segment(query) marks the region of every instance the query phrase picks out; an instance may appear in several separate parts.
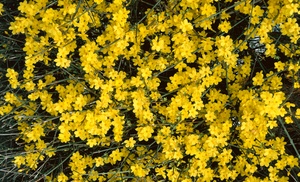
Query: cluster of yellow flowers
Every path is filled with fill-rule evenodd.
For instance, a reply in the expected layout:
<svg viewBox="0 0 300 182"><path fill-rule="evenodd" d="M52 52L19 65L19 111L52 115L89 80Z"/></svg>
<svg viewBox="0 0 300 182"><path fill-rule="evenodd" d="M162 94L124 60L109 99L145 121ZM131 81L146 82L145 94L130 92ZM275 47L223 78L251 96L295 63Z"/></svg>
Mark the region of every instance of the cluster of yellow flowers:
<svg viewBox="0 0 300 182"><path fill-rule="evenodd" d="M282 90L282 75L293 80L293 88L299 88L299 62L294 61L300 54L299 44L300 28L294 15L300 14L298 1L288 0L257 1L241 0L233 2L229 0L222 1L204 0L181 0L159 1L146 11L144 20L134 24L130 22L130 10L127 6L134 2L123 0L106 1L102 0L87 0L83 1L67 0L28 0L21 3L18 9L21 13L9 27L13 34L25 34L26 42L23 49L26 53L24 71L18 72L12 68L7 69L7 77L12 89L5 96L6 105L0 106L0 115L12 113L18 122L19 140L25 141L24 154L15 157L14 163L22 170L37 170L40 166L61 169L59 173L47 174L47 180L57 180L58 182L73 181L141 180L152 181L164 180L189 182L194 181L231 180L242 179L246 181L288 181L291 169L298 166L298 158L286 152L284 138L273 134L279 123L293 124L293 117L300 119L300 112ZM256 37L260 37L260 43L265 45L265 57L276 61L274 70L265 70L253 73L255 58L243 53L248 49L247 41ZM277 25L283 35L290 39L290 43L284 43L273 37L271 33ZM289 60L276 60L279 53ZM267 171L266 176L258 176L262 169ZM56 160L58 168L50 164Z"/></svg>

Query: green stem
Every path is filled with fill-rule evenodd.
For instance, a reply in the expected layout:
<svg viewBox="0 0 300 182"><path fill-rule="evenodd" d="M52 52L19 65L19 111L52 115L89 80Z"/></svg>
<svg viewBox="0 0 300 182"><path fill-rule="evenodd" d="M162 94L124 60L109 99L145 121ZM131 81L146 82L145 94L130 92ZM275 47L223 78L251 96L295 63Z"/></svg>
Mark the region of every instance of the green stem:
<svg viewBox="0 0 300 182"><path fill-rule="evenodd" d="M279 117L279 120L284 130L284 131L288 138L296 153L298 158L300 159L300 156L298 151L293 141L293 140L287 130L285 126L284 125L283 121L281 117Z"/></svg>

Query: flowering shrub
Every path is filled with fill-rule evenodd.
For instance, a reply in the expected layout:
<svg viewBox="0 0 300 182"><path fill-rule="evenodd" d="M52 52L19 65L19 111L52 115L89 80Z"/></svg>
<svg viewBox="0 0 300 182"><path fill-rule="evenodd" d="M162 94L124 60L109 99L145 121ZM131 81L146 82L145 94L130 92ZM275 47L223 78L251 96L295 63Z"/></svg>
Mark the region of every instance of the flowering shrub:
<svg viewBox="0 0 300 182"><path fill-rule="evenodd" d="M8 66L5 75L11 88L4 93L0 116L11 116L17 122L19 134L16 140L22 147L21 151L14 156L13 162L22 173L29 174L28 179L54 181L160 181L210 181L214 180L277 181L287 181L291 178L297 178L300 155L289 128L294 126L299 128L300 110L298 101L290 98L297 93L288 89L299 90L299 61L300 49L299 4L295 1L280 0L276 1L218 1L182 0L162 1L88 0L84 1L64 0L51 1L45 0L28 0L20 3L18 7L19 13L10 24L9 31L14 35L24 35L24 45L21 49L25 52L23 69L18 69L14 66Z"/></svg>

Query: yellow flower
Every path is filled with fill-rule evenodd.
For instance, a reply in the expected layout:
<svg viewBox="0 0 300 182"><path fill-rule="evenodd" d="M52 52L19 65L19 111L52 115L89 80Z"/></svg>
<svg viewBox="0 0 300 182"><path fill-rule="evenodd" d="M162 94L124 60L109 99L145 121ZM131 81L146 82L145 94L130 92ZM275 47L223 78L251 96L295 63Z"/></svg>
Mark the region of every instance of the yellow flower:
<svg viewBox="0 0 300 182"><path fill-rule="evenodd" d="M297 23L297 19L295 18L289 18L288 17L287 22L284 22L280 24L281 31L283 35L286 35L291 36L297 32L299 31L299 25Z"/></svg>
<svg viewBox="0 0 300 182"><path fill-rule="evenodd" d="M100 4L104 1L102 0L94 0L95 3Z"/></svg>
<svg viewBox="0 0 300 182"><path fill-rule="evenodd" d="M295 157L291 155L287 156L284 157L287 163L287 165L288 165L292 168L298 165L298 158Z"/></svg>
<svg viewBox="0 0 300 182"><path fill-rule="evenodd" d="M201 44L200 44L203 50L206 51L211 51L213 49L214 41L210 40L212 39L208 37L206 38L203 39L205 40L201 40Z"/></svg>
<svg viewBox="0 0 300 182"><path fill-rule="evenodd" d="M160 133L164 136L169 136L171 133L171 128L166 126L163 126L161 130L160 129Z"/></svg>
<svg viewBox="0 0 300 182"><path fill-rule="evenodd" d="M224 11L221 13L221 19L224 20L224 19L227 20L230 18L230 14L229 14Z"/></svg>
<svg viewBox="0 0 300 182"><path fill-rule="evenodd" d="M47 85L53 82L53 80L54 82L56 78L52 75L46 75L45 78L45 82Z"/></svg>
<svg viewBox="0 0 300 182"><path fill-rule="evenodd" d="M99 175L97 171L93 170L89 173L89 181L96 181L98 179Z"/></svg>
<svg viewBox="0 0 300 182"><path fill-rule="evenodd" d="M190 24L186 18L185 20L181 22L180 27L181 31L185 33L186 32L188 32L192 30L193 28L192 24L191 23Z"/></svg>
<svg viewBox="0 0 300 182"><path fill-rule="evenodd" d="M200 27L201 27L205 30L210 29L208 30L212 30L212 24L213 22L211 20L207 19L206 20L200 21Z"/></svg>
<svg viewBox="0 0 300 182"><path fill-rule="evenodd" d="M13 161L15 165L19 168L22 167L20 166L25 164L25 157L23 156L16 156L15 158L14 156L14 161Z"/></svg>
<svg viewBox="0 0 300 182"><path fill-rule="evenodd" d="M215 113L211 111L207 111L207 113L205 115L206 120L208 121L212 121L216 119L216 117Z"/></svg>
<svg viewBox="0 0 300 182"><path fill-rule="evenodd" d="M58 137L58 138L61 142L65 143L69 141L70 141L71 134L67 131L67 132L60 133Z"/></svg>
<svg viewBox="0 0 300 182"><path fill-rule="evenodd" d="M284 63L280 61L276 61L278 62L274 63L275 67L277 70L278 71L283 71L285 68L285 63Z"/></svg>
<svg viewBox="0 0 300 182"><path fill-rule="evenodd" d="M40 139L38 139L38 141L36 143L36 149L38 149L40 151L44 150L44 148L45 150L47 146L45 142L44 144L44 141Z"/></svg>
<svg viewBox="0 0 300 182"><path fill-rule="evenodd" d="M68 177L63 173L60 173L57 178L57 181L60 182L67 182L68 181Z"/></svg>
<svg viewBox="0 0 300 182"><path fill-rule="evenodd" d="M218 29L223 32L228 33L228 32L231 28L231 25L229 21L223 21L220 25L219 23Z"/></svg>
<svg viewBox="0 0 300 182"><path fill-rule="evenodd" d="M28 133L27 136L28 137L30 141L35 141L39 140L41 136L45 136L44 131L44 127L43 129L42 125L39 124L35 124L32 130L30 130L32 131Z"/></svg>
<svg viewBox="0 0 300 182"><path fill-rule="evenodd" d="M285 121L288 125L289 124L293 123L293 120L291 116L287 116L285 117Z"/></svg>
<svg viewBox="0 0 300 182"><path fill-rule="evenodd" d="M8 80L10 84L13 89L16 89L20 84L17 79L18 77L18 72L17 72L14 70L10 68L8 68L7 71L6 77L10 80Z"/></svg>
<svg viewBox="0 0 300 182"><path fill-rule="evenodd" d="M98 143L98 142L97 138L90 138L88 139L87 140L87 145L92 148L92 147L97 145ZM77 129L77 131L78 131L78 130Z"/></svg>
<svg viewBox="0 0 300 182"><path fill-rule="evenodd" d="M157 166L155 169L155 173L156 171L157 175L161 175L165 180L166 176L166 172L165 171L166 167L165 166L158 168Z"/></svg>
<svg viewBox="0 0 300 182"><path fill-rule="evenodd" d="M274 58L276 54L276 51L275 44L266 44L266 51L265 52L266 56L270 56L270 57Z"/></svg>
<svg viewBox="0 0 300 182"><path fill-rule="evenodd" d="M207 17L208 17L216 13L216 7L210 4L205 3L200 9L201 15L203 15Z"/></svg>
<svg viewBox="0 0 300 182"><path fill-rule="evenodd" d="M105 165L104 164L104 159L102 157L98 157L94 159L95 161L95 166L97 167Z"/></svg>
<svg viewBox="0 0 300 182"><path fill-rule="evenodd" d="M278 126L276 121L272 120L270 121L268 121L267 126L268 127L271 129L273 129L273 128Z"/></svg>
<svg viewBox="0 0 300 182"><path fill-rule="evenodd" d="M128 140L124 141L126 147L129 148L133 148L135 143L137 142L132 138L134 137L130 137Z"/></svg>
<svg viewBox="0 0 300 182"><path fill-rule="evenodd" d="M11 104L16 104L18 102L18 98L12 93L8 92L4 95L6 96L4 97L6 102L10 103Z"/></svg>
<svg viewBox="0 0 300 182"><path fill-rule="evenodd" d="M39 80L37 86L38 86L38 90L42 90L46 85L46 83L45 83L41 80Z"/></svg>
<svg viewBox="0 0 300 182"><path fill-rule="evenodd" d="M71 60L67 59L67 58L60 57L54 60L56 62L56 66L58 66L62 68L68 68L70 66Z"/></svg>
<svg viewBox="0 0 300 182"><path fill-rule="evenodd" d="M150 76L151 78L152 71L148 68L140 68L139 71L140 72L142 77L145 79L149 78Z"/></svg>
<svg viewBox="0 0 300 182"><path fill-rule="evenodd" d="M33 91L35 88L36 84L31 80L29 81L27 81L23 86L22 84L22 89L23 87L28 91Z"/></svg>
<svg viewBox="0 0 300 182"><path fill-rule="evenodd" d="M256 73L255 77L253 77L252 81L253 79L253 85L257 86L261 86L263 83L264 82L263 75L262 71L258 73Z"/></svg>
<svg viewBox="0 0 300 182"><path fill-rule="evenodd" d="M25 2L21 2L18 8L19 11L20 9L20 12L25 13L28 17L32 17L37 13L39 9L38 6L37 7L35 3L30 3L26 1Z"/></svg>
<svg viewBox="0 0 300 182"><path fill-rule="evenodd" d="M113 13L113 17L112 19L117 22L123 27L126 23L126 21L128 17L128 15L130 11L125 8L120 8L122 9L118 9L117 12Z"/></svg>
<svg viewBox="0 0 300 182"><path fill-rule="evenodd" d="M4 4L0 3L0 14L1 16L4 11L3 6L3 5Z"/></svg>
<svg viewBox="0 0 300 182"><path fill-rule="evenodd" d="M295 113L295 117L298 119L300 119L300 109L298 108Z"/></svg>
<svg viewBox="0 0 300 182"><path fill-rule="evenodd" d="M165 44L164 40L160 38L159 41L157 36L156 36L152 42L152 50L154 50L158 52L162 50L163 49L164 49Z"/></svg>
<svg viewBox="0 0 300 182"><path fill-rule="evenodd" d="M145 127L140 127L136 128L136 130L138 133L138 137L139 141L146 140L144 141L148 141L148 140L152 135L153 131L154 133L153 127L149 126L143 126Z"/></svg>
<svg viewBox="0 0 300 182"><path fill-rule="evenodd" d="M116 164L117 161L121 161L123 156L123 153L118 149L114 150L109 156L109 158L111 162L109 163L113 164Z"/></svg>
<svg viewBox="0 0 300 182"><path fill-rule="evenodd" d="M166 170L168 178L169 178L169 181L174 182L178 181L178 179L180 175L180 173L176 170L178 169L172 168L170 169L168 169Z"/></svg>
<svg viewBox="0 0 300 182"><path fill-rule="evenodd" d="M27 166L34 170L35 169L37 168L39 158L41 161L43 158L43 156L39 153L28 153L25 157L26 162L26 166Z"/></svg>
<svg viewBox="0 0 300 182"><path fill-rule="evenodd" d="M185 141L186 145L195 145L199 143L199 136L195 134L189 134L191 135L188 135L185 137Z"/></svg>
<svg viewBox="0 0 300 182"><path fill-rule="evenodd" d="M78 95L74 104L73 103L74 110L77 110L82 111L83 107L87 104L87 97L81 94L79 96Z"/></svg>
<svg viewBox="0 0 300 182"><path fill-rule="evenodd" d="M144 167L144 165L142 164L135 164L130 167L130 168L134 175L138 177L144 177L148 174L148 170L143 169Z"/></svg>

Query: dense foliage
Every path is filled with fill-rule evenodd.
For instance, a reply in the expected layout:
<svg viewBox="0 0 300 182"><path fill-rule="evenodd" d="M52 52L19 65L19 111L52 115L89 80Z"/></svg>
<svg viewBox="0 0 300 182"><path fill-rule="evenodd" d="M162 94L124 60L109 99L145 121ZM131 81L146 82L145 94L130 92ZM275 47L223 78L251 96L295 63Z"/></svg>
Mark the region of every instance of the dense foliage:
<svg viewBox="0 0 300 182"><path fill-rule="evenodd" d="M4 129L9 128L4 136L12 138L1 154L3 179L59 181L185 181L281 181L298 180L299 165L300 109L299 95L300 43L300 6L297 0L248 1L216 0L129 0L26 0L19 3L3 2L1 19L6 20L1 31L2 96L0 114ZM17 133L9 135L13 131Z"/></svg>

